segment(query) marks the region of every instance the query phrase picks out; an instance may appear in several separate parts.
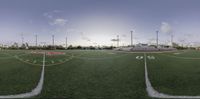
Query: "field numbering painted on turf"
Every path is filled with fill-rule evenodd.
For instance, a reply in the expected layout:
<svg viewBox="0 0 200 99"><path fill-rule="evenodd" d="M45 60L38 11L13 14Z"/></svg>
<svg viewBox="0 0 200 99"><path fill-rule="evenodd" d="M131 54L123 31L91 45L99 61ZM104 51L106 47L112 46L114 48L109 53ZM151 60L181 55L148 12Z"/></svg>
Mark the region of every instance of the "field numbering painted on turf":
<svg viewBox="0 0 200 99"><path fill-rule="evenodd" d="M143 59L143 56L136 56L136 59L140 60Z"/></svg>
<svg viewBox="0 0 200 99"><path fill-rule="evenodd" d="M156 58L153 56L148 56L146 57L150 60L154 60Z"/></svg>

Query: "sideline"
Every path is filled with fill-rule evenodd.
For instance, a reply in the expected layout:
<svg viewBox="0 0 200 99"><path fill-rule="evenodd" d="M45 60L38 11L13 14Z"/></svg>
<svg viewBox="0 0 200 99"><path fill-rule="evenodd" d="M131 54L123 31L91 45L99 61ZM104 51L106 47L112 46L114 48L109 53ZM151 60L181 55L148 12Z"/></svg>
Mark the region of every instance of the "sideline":
<svg viewBox="0 0 200 99"><path fill-rule="evenodd" d="M158 54L161 55L171 57L183 59L188 59L195 60L199 60L200 58L188 57L183 57L171 55L162 54Z"/></svg>
<svg viewBox="0 0 200 99"><path fill-rule="evenodd" d="M200 96L192 96L178 95L172 95L161 93L155 90L151 84L150 79L149 81L147 66L146 57L146 53L144 53L144 57L145 71L145 78L146 90L148 94L149 97L156 98L175 98L184 99L182 98L187 99L197 99L198 98L199 99L200 97Z"/></svg>
<svg viewBox="0 0 200 99"><path fill-rule="evenodd" d="M49 64L45 65L45 67L54 67L52 66L63 64L73 59L74 57L73 53L71 56L68 57L70 58L65 58L65 60L64 61L59 63ZM21 59L23 58L20 58L17 56L14 58L24 63L29 64L35 66L43 66L40 64L36 64L22 60ZM68 55L64 55L67 56L68 56Z"/></svg>
<svg viewBox="0 0 200 99"><path fill-rule="evenodd" d="M43 86L44 80L44 76L45 62L45 54L44 52L43 59L43 65L41 73L41 76L39 81L37 85L34 89L33 88L31 92L29 92L20 94L8 95L0 95L0 98L4 99L7 98L28 98L39 95L41 93Z"/></svg>

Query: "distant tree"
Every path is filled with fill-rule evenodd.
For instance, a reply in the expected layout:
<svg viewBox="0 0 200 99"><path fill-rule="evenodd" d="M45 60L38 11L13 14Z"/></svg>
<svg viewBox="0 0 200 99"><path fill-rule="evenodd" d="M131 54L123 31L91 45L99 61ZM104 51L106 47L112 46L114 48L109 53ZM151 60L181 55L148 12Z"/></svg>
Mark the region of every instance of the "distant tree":
<svg viewBox="0 0 200 99"><path fill-rule="evenodd" d="M27 42L25 44L26 49L29 49L29 46Z"/></svg>
<svg viewBox="0 0 200 99"><path fill-rule="evenodd" d="M26 47L27 46L23 43L20 48L21 49L25 49Z"/></svg>
<svg viewBox="0 0 200 99"><path fill-rule="evenodd" d="M69 45L68 49L73 49L73 46L71 45Z"/></svg>
<svg viewBox="0 0 200 99"><path fill-rule="evenodd" d="M91 46L89 46L89 49L94 50L95 50L95 47Z"/></svg>
<svg viewBox="0 0 200 99"><path fill-rule="evenodd" d="M19 48L18 43L14 42L15 43L8 48L12 49L18 49Z"/></svg>
<svg viewBox="0 0 200 99"><path fill-rule="evenodd" d="M57 48L55 49L63 50L66 48L60 45L55 47Z"/></svg>
<svg viewBox="0 0 200 99"><path fill-rule="evenodd" d="M177 47L179 47L179 44L174 42L173 41L172 46L176 48Z"/></svg>
<svg viewBox="0 0 200 99"><path fill-rule="evenodd" d="M83 48L79 45L78 47L77 45L77 49L81 49Z"/></svg>

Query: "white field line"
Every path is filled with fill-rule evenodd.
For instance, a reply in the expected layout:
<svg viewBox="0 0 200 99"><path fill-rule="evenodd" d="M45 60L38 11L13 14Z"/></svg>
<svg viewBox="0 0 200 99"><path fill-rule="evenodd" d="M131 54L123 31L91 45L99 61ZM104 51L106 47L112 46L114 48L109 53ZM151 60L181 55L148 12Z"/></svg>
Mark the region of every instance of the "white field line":
<svg viewBox="0 0 200 99"><path fill-rule="evenodd" d="M145 78L146 90L149 96L153 98L175 98L184 99L182 98L187 99L195 99L193 98L197 99L195 98L200 98L200 96L193 96L179 95L172 95L161 93L157 91L153 88L149 79L148 76L147 64L146 59L146 53L144 53L144 57L145 69Z"/></svg>
<svg viewBox="0 0 200 99"><path fill-rule="evenodd" d="M20 94L8 95L0 95L0 98L4 99L7 98L29 98L40 94L42 90L43 87L44 77L45 61L45 54L44 52L43 59L43 65L41 73L41 76L39 81L36 87L34 89L33 88L31 92L24 93Z"/></svg>
<svg viewBox="0 0 200 99"><path fill-rule="evenodd" d="M115 51L115 52L128 53L164 53L177 52L176 50L174 51L148 51L150 52L146 51L147 52L143 51Z"/></svg>
<svg viewBox="0 0 200 99"><path fill-rule="evenodd" d="M77 56L72 56L79 59L93 60L103 60L107 59L120 58L128 55L128 54L116 56L111 56L113 57L109 56L111 57L93 57L81 56L84 54ZM87 55L86 53L85 55Z"/></svg>
<svg viewBox="0 0 200 99"><path fill-rule="evenodd" d="M164 55L165 56L177 58L184 59L193 59L191 60L195 59L193 60L199 60L200 58L187 57L183 57L171 55L161 54L159 55Z"/></svg>

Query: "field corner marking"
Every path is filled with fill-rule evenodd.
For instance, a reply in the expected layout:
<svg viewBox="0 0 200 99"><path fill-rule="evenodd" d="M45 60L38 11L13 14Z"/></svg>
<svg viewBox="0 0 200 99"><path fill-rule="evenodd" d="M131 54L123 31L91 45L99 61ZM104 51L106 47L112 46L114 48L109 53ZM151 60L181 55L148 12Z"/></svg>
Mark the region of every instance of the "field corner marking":
<svg viewBox="0 0 200 99"><path fill-rule="evenodd" d="M0 95L0 98L4 99L7 98L30 98L36 96L40 94L42 90L44 81L44 74L45 70L44 72L45 66L45 54L46 54L44 51L43 60L43 65L41 73L40 79L37 85L34 89L31 90L31 92L24 93L20 94L8 95Z"/></svg>
<svg viewBox="0 0 200 99"><path fill-rule="evenodd" d="M184 95L182 96L174 95L170 95L158 92L158 91L154 89L149 79L148 74L147 66L146 57L146 53L144 53L144 57L145 71L145 78L146 90L149 97L156 98L170 98L185 99L200 99L200 96L188 96Z"/></svg>

